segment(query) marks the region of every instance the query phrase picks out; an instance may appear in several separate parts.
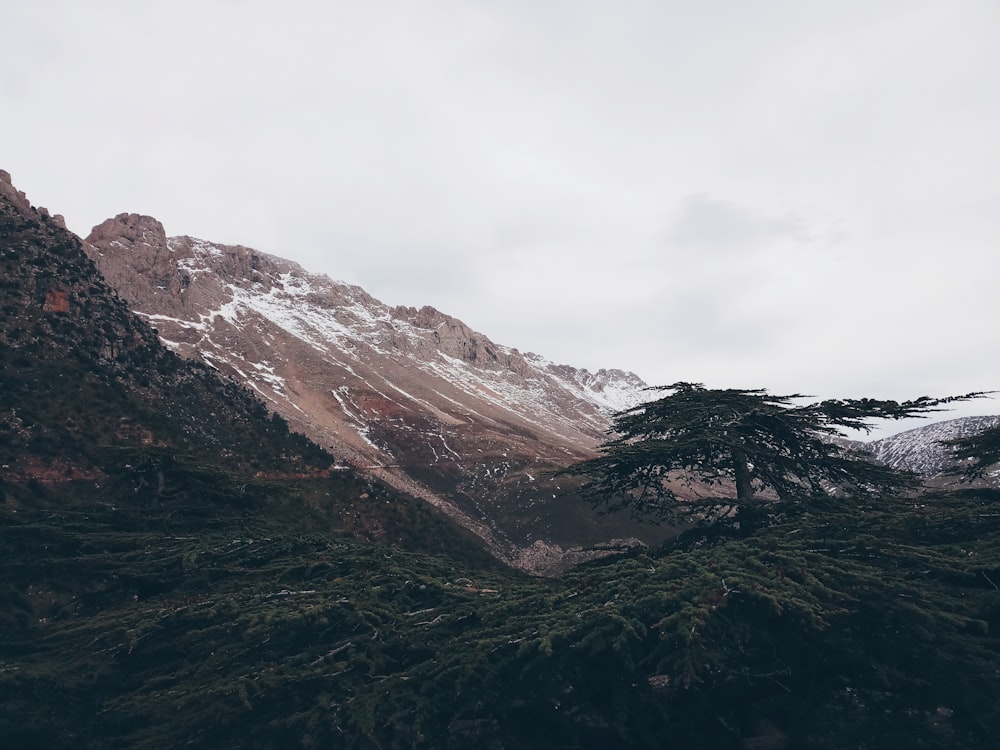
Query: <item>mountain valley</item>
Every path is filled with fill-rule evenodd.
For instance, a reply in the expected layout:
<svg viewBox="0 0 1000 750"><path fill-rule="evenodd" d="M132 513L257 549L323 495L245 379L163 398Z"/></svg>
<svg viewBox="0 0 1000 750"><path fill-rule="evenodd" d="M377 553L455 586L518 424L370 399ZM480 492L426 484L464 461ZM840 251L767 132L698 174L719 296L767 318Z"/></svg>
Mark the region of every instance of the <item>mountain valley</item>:
<svg viewBox="0 0 1000 750"><path fill-rule="evenodd" d="M642 381L624 372L576 370L501 346L432 308L388 308L364 293L256 251L166 235L156 220L125 214L97 227L84 243L58 217L33 207L0 171L0 746L23 748L360 748L364 750L715 748L722 750L989 748L1000 728L1000 526L996 480L969 484L945 478L941 441L997 424L996 417L944 421L868 444L876 457L923 472L932 481L917 494L885 497L811 497L766 506L767 522L753 528L719 523L672 530L601 514L546 472L595 453L613 411L642 400Z"/></svg>

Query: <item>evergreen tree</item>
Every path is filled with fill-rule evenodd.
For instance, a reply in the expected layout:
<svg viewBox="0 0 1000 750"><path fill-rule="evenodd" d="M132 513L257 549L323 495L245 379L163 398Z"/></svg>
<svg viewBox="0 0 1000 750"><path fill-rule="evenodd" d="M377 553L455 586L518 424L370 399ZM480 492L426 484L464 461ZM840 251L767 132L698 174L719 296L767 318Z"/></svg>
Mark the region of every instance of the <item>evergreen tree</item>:
<svg viewBox="0 0 1000 750"><path fill-rule="evenodd" d="M1000 462L1000 423L978 433L961 438L947 441L943 441L945 445L952 448L954 461L953 465L948 469L948 473L971 480L983 477L987 470Z"/></svg>
<svg viewBox="0 0 1000 750"><path fill-rule="evenodd" d="M835 442L844 429L870 431L873 421L917 416L940 409L946 403L978 397L980 393L937 399L926 397L904 402L870 399L835 399L801 405L794 403L806 397L799 394L775 396L762 389L707 389L701 384L682 382L650 390L666 392L665 396L621 412L614 416L611 432L619 435L601 446L601 456L569 467L563 474L589 477L588 492L614 510L629 508L636 516L654 513L664 516L695 508L691 503L678 504L675 486L696 484L734 484L737 498L724 501L730 507L755 504L759 492L770 491L783 500L814 494L826 494L832 487L857 494L879 495L913 486L917 477L870 461L866 457Z"/></svg>

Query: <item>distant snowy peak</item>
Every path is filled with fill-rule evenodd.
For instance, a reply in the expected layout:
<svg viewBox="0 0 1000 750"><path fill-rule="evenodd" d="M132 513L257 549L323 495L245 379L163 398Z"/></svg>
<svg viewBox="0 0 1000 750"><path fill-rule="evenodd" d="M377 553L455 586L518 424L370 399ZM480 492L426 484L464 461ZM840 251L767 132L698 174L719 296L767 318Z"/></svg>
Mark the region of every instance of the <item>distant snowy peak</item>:
<svg viewBox="0 0 1000 750"><path fill-rule="evenodd" d="M631 408L650 399L644 392L648 387L644 381L633 373L615 369L600 369L595 373L565 365L555 364L534 353L529 353L525 355L527 362L538 371L543 372L559 380L567 389L577 393L580 397L596 404L606 413L611 414Z"/></svg>
<svg viewBox="0 0 1000 750"><path fill-rule="evenodd" d="M974 435L1000 423L1000 415L959 418L930 424L910 430L866 444L866 449L878 460L892 467L912 471L927 477L939 475L946 469L951 461L950 451L942 442Z"/></svg>

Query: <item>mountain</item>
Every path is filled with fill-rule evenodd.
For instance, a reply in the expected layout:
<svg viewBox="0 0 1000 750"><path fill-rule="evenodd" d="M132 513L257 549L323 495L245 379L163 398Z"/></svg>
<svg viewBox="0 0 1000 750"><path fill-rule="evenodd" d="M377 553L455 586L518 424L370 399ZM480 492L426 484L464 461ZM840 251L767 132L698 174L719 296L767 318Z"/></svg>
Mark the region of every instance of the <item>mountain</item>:
<svg viewBox="0 0 1000 750"><path fill-rule="evenodd" d="M480 543L418 502L367 476L332 466L334 457L272 413L257 395L203 363L182 358L163 345L153 329L107 286L75 235L44 209L34 209L24 195L13 187L8 173L0 171L0 503L16 511L22 504L153 509L162 516L198 516L210 526L218 503L240 516L278 503L290 522L423 549L447 547L461 556L483 557Z"/></svg>
<svg viewBox="0 0 1000 750"><path fill-rule="evenodd" d="M61 470L67 476L92 474L101 460L99 454L104 447L171 447L193 453L210 453L222 464L235 469L267 473L316 473L330 467L331 456L299 435L290 434L284 421L272 418L260 400L231 381L224 381L205 365L183 360L163 346L153 330L130 312L126 304L109 289L81 247L80 240L43 209L36 212L24 196L12 187L8 173L0 173L0 288L3 292L0 313L0 374L0 424L7 439L0 447L0 458L10 476L42 478Z"/></svg>
<svg viewBox="0 0 1000 750"><path fill-rule="evenodd" d="M877 460L896 468L914 472L928 478L939 478L951 461L950 452L943 442L976 434L1000 423L1000 416L975 416L936 422L864 444L862 448Z"/></svg>
<svg viewBox="0 0 1000 750"><path fill-rule="evenodd" d="M852 498L783 509L763 524L695 527L660 548L635 549L569 569L558 577L529 576L486 557L481 545L423 503L341 465L270 413L258 396L205 364L178 357L112 292L59 219L31 206L0 172L0 748L323 748L720 748L979 748L994 745L1000 721L1000 520L994 511L1000 491L983 487L911 497Z"/></svg>
<svg viewBox="0 0 1000 750"><path fill-rule="evenodd" d="M426 500L483 538L501 559L532 570L559 562L567 549L607 544L623 538L660 542L668 531L622 518L599 518L572 493L572 480L552 480L548 473L593 454L608 428L610 413L640 402L645 384L636 375L612 369L591 373L500 345L435 308L387 307L360 288L308 272L295 263L245 247L224 245L184 236L168 238L161 223L149 216L122 214L95 227L84 245L106 280L137 314L156 327L163 342L186 358L203 363L251 387L292 426L332 452L341 461Z"/></svg>

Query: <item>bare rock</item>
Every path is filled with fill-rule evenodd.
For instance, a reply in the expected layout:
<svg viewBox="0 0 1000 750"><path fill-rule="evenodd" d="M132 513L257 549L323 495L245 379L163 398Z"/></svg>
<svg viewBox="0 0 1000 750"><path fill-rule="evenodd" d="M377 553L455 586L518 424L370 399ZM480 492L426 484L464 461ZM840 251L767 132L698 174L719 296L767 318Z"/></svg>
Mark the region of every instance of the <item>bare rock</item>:
<svg viewBox="0 0 1000 750"><path fill-rule="evenodd" d="M32 215L34 211L24 192L16 189L12 182L12 178L9 172L0 169L0 194L10 202L18 211L27 216Z"/></svg>

